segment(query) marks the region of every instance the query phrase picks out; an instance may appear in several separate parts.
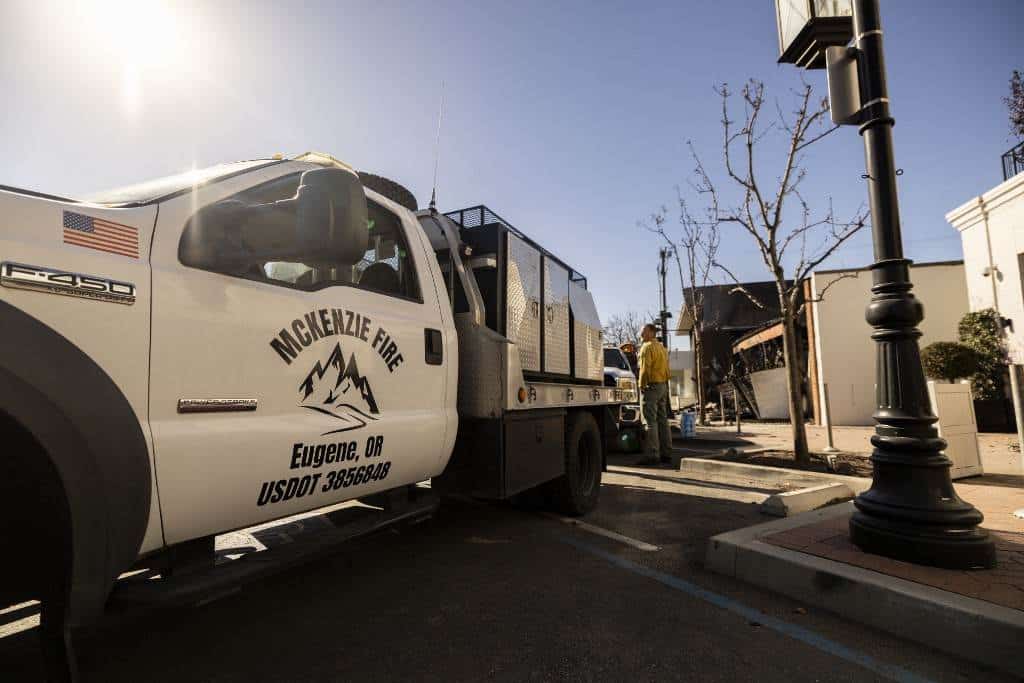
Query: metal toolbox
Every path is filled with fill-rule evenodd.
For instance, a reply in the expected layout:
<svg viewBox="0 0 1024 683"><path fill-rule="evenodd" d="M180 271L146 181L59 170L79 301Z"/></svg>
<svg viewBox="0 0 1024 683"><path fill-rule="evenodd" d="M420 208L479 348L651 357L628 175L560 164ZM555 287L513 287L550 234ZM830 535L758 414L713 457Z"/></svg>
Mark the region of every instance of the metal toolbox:
<svg viewBox="0 0 1024 683"><path fill-rule="evenodd" d="M576 282L571 282L569 289L569 301L572 314L574 347L573 352L574 365L573 372L574 376L582 380L602 381L604 364L601 321L590 293Z"/></svg>
<svg viewBox="0 0 1024 683"><path fill-rule="evenodd" d="M541 255L539 251L514 234L506 233L506 250L507 254L505 274L506 288L505 326L504 333L518 347L523 371L543 372L541 353Z"/></svg>
<svg viewBox="0 0 1024 683"><path fill-rule="evenodd" d="M534 380L571 381L600 384L603 378L603 363L600 321L590 293L586 288L586 278L484 206L477 206L444 214L460 226L460 238L472 250L467 263L472 267L485 305L487 326L506 337L516 345L524 373Z"/></svg>
<svg viewBox="0 0 1024 683"><path fill-rule="evenodd" d="M569 272L567 268L554 261L550 256L543 256L544 269L543 273L544 291L543 304L544 308L543 367L544 372L567 375L571 374L570 357L570 345Z"/></svg>

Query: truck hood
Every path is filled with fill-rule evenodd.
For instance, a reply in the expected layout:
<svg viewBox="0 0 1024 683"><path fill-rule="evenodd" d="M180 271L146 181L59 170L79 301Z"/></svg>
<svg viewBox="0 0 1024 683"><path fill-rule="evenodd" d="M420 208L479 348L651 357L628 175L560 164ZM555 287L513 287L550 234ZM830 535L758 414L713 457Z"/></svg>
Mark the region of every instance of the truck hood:
<svg viewBox="0 0 1024 683"><path fill-rule="evenodd" d="M606 366L604 369L604 375L607 377L611 377L615 379L624 378L635 379L634 375L631 371L625 370L612 366Z"/></svg>

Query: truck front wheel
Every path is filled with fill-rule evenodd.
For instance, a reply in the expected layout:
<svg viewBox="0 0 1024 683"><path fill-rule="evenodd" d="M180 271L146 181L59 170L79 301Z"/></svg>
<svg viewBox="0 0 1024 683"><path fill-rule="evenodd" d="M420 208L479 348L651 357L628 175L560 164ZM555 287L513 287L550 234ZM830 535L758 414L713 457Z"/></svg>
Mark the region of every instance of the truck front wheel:
<svg viewBox="0 0 1024 683"><path fill-rule="evenodd" d="M555 508L567 515L578 516L586 514L597 505L600 489L603 464L602 441L601 434L595 419L589 412L581 411L569 414L567 422L565 448L565 474L548 484L549 497Z"/></svg>

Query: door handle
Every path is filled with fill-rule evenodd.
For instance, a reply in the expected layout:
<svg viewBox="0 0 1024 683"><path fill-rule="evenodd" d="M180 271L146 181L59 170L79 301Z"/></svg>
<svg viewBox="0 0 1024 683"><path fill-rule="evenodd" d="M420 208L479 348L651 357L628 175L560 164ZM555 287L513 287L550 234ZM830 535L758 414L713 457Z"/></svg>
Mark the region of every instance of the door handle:
<svg viewBox="0 0 1024 683"><path fill-rule="evenodd" d="M443 365L443 340L441 331L436 329L427 328L424 330L425 348L425 362L429 365Z"/></svg>

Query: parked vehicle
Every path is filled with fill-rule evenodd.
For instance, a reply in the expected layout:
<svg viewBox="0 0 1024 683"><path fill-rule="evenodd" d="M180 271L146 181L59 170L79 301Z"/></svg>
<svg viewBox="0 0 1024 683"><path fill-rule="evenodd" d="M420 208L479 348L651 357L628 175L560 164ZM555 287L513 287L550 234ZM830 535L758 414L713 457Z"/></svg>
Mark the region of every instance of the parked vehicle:
<svg viewBox="0 0 1024 683"><path fill-rule="evenodd" d="M82 202L0 186L0 426L5 446L0 465L0 536L3 544L0 595L4 604L42 598L44 632L89 624L111 608L192 602L267 571L268 561L250 556L214 563L214 536L355 498L380 507L384 522L333 531L307 550L391 523L429 515L444 493L499 499L539 487L564 514L584 515L598 503L606 434L614 428L622 391L602 383L601 324L584 277L484 206L454 212L416 211L407 190L369 175L366 187L351 168L327 155L310 153L289 160L268 159L227 164L106 192ZM139 567L152 570L143 581L122 576ZM288 564L307 551L290 548Z"/></svg>
<svg viewBox="0 0 1024 683"><path fill-rule="evenodd" d="M603 350L604 358L604 382L606 386L619 388L623 393L623 403L620 407L615 424L614 442L620 450L632 451L640 449L642 442L642 418L639 402L639 393L637 389L637 378L626 354L622 349L613 345L606 345Z"/></svg>

